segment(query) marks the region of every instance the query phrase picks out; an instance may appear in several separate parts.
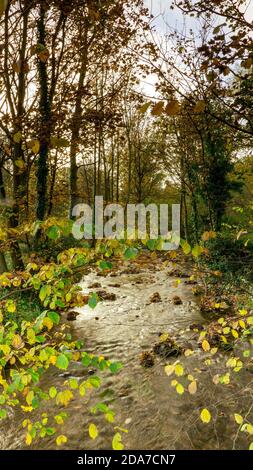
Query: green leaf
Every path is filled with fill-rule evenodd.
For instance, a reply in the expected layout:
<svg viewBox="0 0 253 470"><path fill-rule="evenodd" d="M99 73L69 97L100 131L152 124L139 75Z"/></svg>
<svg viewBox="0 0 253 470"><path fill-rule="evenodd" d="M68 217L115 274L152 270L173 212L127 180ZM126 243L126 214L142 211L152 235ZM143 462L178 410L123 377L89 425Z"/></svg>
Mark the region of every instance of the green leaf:
<svg viewBox="0 0 253 470"><path fill-rule="evenodd" d="M49 390L49 395L51 399L52 397L52 399L56 397L57 393L57 389L55 387L51 387Z"/></svg>
<svg viewBox="0 0 253 470"><path fill-rule="evenodd" d="M102 270L105 270L112 269L112 263L108 262L107 262L103 260L103 262L102 260L99 264L99 268Z"/></svg>
<svg viewBox="0 0 253 470"><path fill-rule="evenodd" d="M123 364L119 362L117 362L110 364L110 366L109 367L112 373L115 374L123 367Z"/></svg>
<svg viewBox="0 0 253 470"><path fill-rule="evenodd" d="M61 355L57 357L57 359L56 364L55 364L58 369L66 370L68 368L69 362L67 358L64 354L61 354Z"/></svg>
<svg viewBox="0 0 253 470"><path fill-rule="evenodd" d="M75 378L69 380L69 382L70 388L74 390L78 389L78 383L77 379L73 379Z"/></svg>
<svg viewBox="0 0 253 470"><path fill-rule="evenodd" d="M101 384L101 381L99 377L95 376L89 378L89 383L95 388L99 388Z"/></svg>
<svg viewBox="0 0 253 470"><path fill-rule="evenodd" d="M59 239L61 235L61 231L59 227L55 225L50 227L49 227L46 233L49 239L55 240Z"/></svg>
<svg viewBox="0 0 253 470"><path fill-rule="evenodd" d="M150 251L154 251L156 249L157 241L158 240L148 240L147 245L146 245Z"/></svg>
<svg viewBox="0 0 253 470"><path fill-rule="evenodd" d="M203 248L199 245L195 245L193 249L192 250L192 255L196 258L200 257L203 252Z"/></svg>
<svg viewBox="0 0 253 470"><path fill-rule="evenodd" d="M93 309L95 309L97 305L98 301L98 297L96 293L93 293L90 297L88 303L89 307Z"/></svg>
<svg viewBox="0 0 253 470"><path fill-rule="evenodd" d="M124 258L127 260L135 259L138 254L138 250L136 248L132 248L131 247L127 248L127 249L124 254Z"/></svg>
<svg viewBox="0 0 253 470"><path fill-rule="evenodd" d="M7 413L5 409L0 409L0 419L5 419L7 417Z"/></svg>
<svg viewBox="0 0 253 470"><path fill-rule="evenodd" d="M42 302L44 302L45 298L51 294L51 287L49 285L45 285L43 286L42 286L40 290L39 297Z"/></svg>
<svg viewBox="0 0 253 470"><path fill-rule="evenodd" d="M48 314L47 315L54 324L59 324L60 320L60 315L58 313L54 312L48 312Z"/></svg>

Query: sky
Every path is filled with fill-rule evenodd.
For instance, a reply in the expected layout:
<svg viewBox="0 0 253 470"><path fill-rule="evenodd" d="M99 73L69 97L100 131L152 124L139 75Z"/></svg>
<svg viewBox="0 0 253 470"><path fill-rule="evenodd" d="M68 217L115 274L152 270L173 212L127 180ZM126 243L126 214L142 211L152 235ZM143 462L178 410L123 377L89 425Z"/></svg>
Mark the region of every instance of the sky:
<svg viewBox="0 0 253 470"><path fill-rule="evenodd" d="M166 34L166 32L169 32L169 28L178 28L182 27L183 21L183 17L179 9L170 10L170 6L173 2L170 0L144 0L145 5L155 17L154 21L154 25L157 31L161 34ZM194 27L195 20L188 18L189 26Z"/></svg>
<svg viewBox="0 0 253 470"><path fill-rule="evenodd" d="M179 9L170 10L170 6L173 0L144 0L145 5L154 16L153 25L156 32L156 37L161 39L175 29L180 32L185 32L185 26L188 31L191 29L198 35L199 27L200 29L199 21L194 18L183 16ZM157 97L154 86L156 81L156 76L149 76L148 81L143 83L142 87L143 93L149 96ZM248 21L253 21L253 0L247 0L247 10L246 17ZM221 22L218 18L217 25Z"/></svg>

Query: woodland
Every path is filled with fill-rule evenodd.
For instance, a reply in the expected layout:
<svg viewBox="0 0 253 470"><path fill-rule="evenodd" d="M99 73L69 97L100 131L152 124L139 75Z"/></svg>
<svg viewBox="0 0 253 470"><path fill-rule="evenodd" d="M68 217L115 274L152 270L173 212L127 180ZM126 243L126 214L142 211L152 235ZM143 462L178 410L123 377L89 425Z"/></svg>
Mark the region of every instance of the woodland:
<svg viewBox="0 0 253 470"><path fill-rule="evenodd" d="M122 449L253 450L253 122L253 2L246 0L162 0L168 14L152 14L155 1L135 0L0 0L0 449L97 449ZM86 204L94 210L97 196L103 196L104 205L119 204L126 210L128 204L180 204L180 248L165 251L162 237L129 240L122 233L122 239L96 239L93 218L89 239L75 239L73 232L77 205Z"/></svg>

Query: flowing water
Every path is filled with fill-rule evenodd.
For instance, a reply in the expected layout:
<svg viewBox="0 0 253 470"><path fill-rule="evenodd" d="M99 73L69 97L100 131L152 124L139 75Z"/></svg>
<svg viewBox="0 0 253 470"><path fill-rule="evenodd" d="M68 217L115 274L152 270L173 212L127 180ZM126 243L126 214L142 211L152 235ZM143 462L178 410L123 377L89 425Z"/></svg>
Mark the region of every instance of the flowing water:
<svg viewBox="0 0 253 470"><path fill-rule="evenodd" d="M93 312L88 306L75 310L80 313L76 321L69 323L73 337L84 341L86 351L122 362L124 367L117 375L105 374L102 391L106 390L105 400L111 403L116 413L116 424L129 430L127 434L123 434L123 441L126 449L213 449L233 447L233 436L236 429L228 417L229 413L227 399L228 389L215 392L222 405L222 414L208 426L200 422L198 410L204 408L214 391L210 387L210 376L208 384L209 390L201 390L193 397L186 393L180 397L170 385L171 377L165 376L164 365L175 361L175 358L168 360L156 356L154 368L144 368L140 363L140 354L144 351L149 351L159 339L161 333L168 332L176 338L179 344L197 350L198 346L193 341L189 326L194 323L204 323L191 288L182 281L177 288L174 278L170 276L168 265L161 260L143 256L139 264L127 262L118 265L116 273L100 276L95 270L86 275L80 284L84 293L103 289L107 292L116 294L116 300L100 302ZM94 398L86 404L84 398L76 398L68 407L69 418L64 431L68 438L67 449L110 449L113 434L112 425L106 422L103 416L89 417L87 410L93 403ZM3 427L0 436L0 445L2 449L20 449L25 448L23 437L18 430L16 422L21 418L14 415L8 426ZM74 364L64 375L54 368L46 374L44 381L47 387L60 385L69 377L85 378L81 368ZM56 446L54 437L32 444L32 448L52 449ZM192 358L179 358L182 363L190 360L192 369L204 366L200 359L201 351ZM90 440L87 430L90 421L95 423L99 430L99 437L94 441ZM157 292L161 295L161 302L155 303L150 302L151 295ZM175 295L182 299L182 305L174 305L172 300ZM237 389L229 390L232 396L231 400L236 401ZM101 284L100 288L91 290L90 286L95 282ZM243 441L239 446L247 446Z"/></svg>

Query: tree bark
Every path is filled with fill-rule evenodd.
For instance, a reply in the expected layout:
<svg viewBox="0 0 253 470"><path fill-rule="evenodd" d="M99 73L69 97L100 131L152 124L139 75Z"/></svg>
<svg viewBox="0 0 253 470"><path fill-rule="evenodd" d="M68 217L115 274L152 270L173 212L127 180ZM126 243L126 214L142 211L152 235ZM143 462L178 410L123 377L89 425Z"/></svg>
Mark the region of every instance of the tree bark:
<svg viewBox="0 0 253 470"><path fill-rule="evenodd" d="M86 75L87 69L88 53L88 49L87 36L88 32L86 27L83 42L83 48L78 86L76 97L75 108L73 117L72 122L72 130L70 152L70 200L69 217L72 218L72 212L74 207L80 202L78 192L78 169L77 160L78 146L81 126L82 120L82 98L83 94L82 92Z"/></svg>

